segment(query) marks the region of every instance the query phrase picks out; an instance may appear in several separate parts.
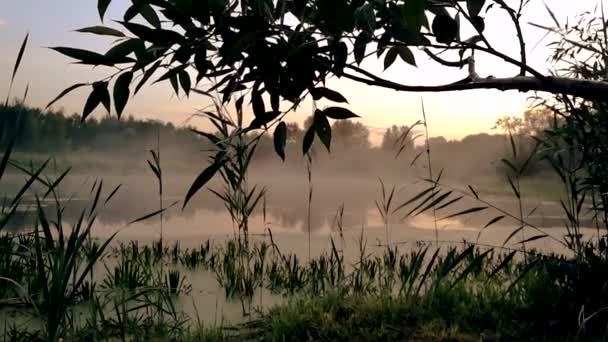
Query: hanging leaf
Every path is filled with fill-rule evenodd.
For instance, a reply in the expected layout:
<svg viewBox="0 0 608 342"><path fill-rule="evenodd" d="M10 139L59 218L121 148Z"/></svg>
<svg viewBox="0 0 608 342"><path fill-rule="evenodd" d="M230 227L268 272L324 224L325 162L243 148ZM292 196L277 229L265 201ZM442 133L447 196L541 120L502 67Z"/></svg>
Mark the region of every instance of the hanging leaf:
<svg viewBox="0 0 608 342"><path fill-rule="evenodd" d="M483 18L479 16L476 16L471 18L471 22L475 29L479 32L483 32L485 29L485 23Z"/></svg>
<svg viewBox="0 0 608 342"><path fill-rule="evenodd" d="M175 78L177 82L177 77L178 73L179 73L187 68L187 65L182 65L180 66L179 66L169 70L153 83L153 84L161 82L168 79Z"/></svg>
<svg viewBox="0 0 608 342"><path fill-rule="evenodd" d="M280 156L283 161L285 161L285 150L287 138L287 127L285 122L281 121L275 129L273 139L274 137L274 146L276 153Z"/></svg>
<svg viewBox="0 0 608 342"><path fill-rule="evenodd" d="M397 51L400 58L405 62L411 65L416 66L417 66L416 63L415 58L411 50L406 46L397 46Z"/></svg>
<svg viewBox="0 0 608 342"><path fill-rule="evenodd" d="M159 18L155 11L150 5L146 4L143 4L139 6L139 12L146 21L156 28L160 28L161 27L161 23Z"/></svg>
<svg viewBox="0 0 608 342"><path fill-rule="evenodd" d="M189 75L187 71L183 70L181 71L180 71L178 75L180 84L182 88L186 94L187 97L189 97L191 86L191 80Z"/></svg>
<svg viewBox="0 0 608 342"><path fill-rule="evenodd" d="M389 49L385 56L384 63L384 70L388 69L395 61L397 56L398 56L398 50L395 48L397 47L393 47Z"/></svg>
<svg viewBox="0 0 608 342"><path fill-rule="evenodd" d="M133 62L134 60L130 58L126 57L116 57L110 58L95 52L85 50L66 47L52 47L51 49L71 58L79 60L80 64L113 66L117 64Z"/></svg>
<svg viewBox="0 0 608 342"><path fill-rule="evenodd" d="M344 96L337 92L333 90L326 88L322 87L313 88L310 92L313 97L314 100L320 100L321 98L325 98L332 101L337 102L348 103L348 102Z"/></svg>
<svg viewBox="0 0 608 342"><path fill-rule="evenodd" d="M205 75L209 67L210 62L207 61L207 51L205 47L203 47L197 51L194 58L194 63L196 68L198 72L197 79L197 84Z"/></svg>
<svg viewBox="0 0 608 342"><path fill-rule="evenodd" d="M82 83L78 83L80 84L75 84L69 87L64 90L55 98L50 102L49 102L45 108L46 109L47 109L62 98L63 97L74 90L81 87L88 85L89 84Z"/></svg>
<svg viewBox="0 0 608 342"><path fill-rule="evenodd" d="M326 108L322 111L325 116L333 119L340 120L352 118L356 118L360 117L349 110L345 108L339 107L329 107L327 108Z"/></svg>
<svg viewBox="0 0 608 342"><path fill-rule="evenodd" d="M111 2L111 0L98 0L98 10L101 21L105 20L104 19L105 14Z"/></svg>
<svg viewBox="0 0 608 342"><path fill-rule="evenodd" d="M158 68L160 65L162 61L158 60L154 65L144 72L144 74L142 78L135 88L134 94L137 94L138 92L141 88L151 77Z"/></svg>
<svg viewBox="0 0 608 342"><path fill-rule="evenodd" d="M315 135L314 122L307 130L303 138L303 154L306 155L309 151L311 147L314 140Z"/></svg>
<svg viewBox="0 0 608 342"><path fill-rule="evenodd" d="M467 0L467 9L469 13L469 16L472 17L478 16L478 15L483 7L485 2L485 0Z"/></svg>
<svg viewBox="0 0 608 342"><path fill-rule="evenodd" d="M108 89L108 82L97 82L93 84L93 88L97 91L99 95L100 101L103 105L109 114L111 111L111 102L110 95Z"/></svg>
<svg viewBox="0 0 608 342"><path fill-rule="evenodd" d="M213 163L204 170L195 180L188 191L184 201L183 208L185 208L188 203L194 195L207 184L225 163L227 161L223 159L218 160L216 159Z"/></svg>
<svg viewBox="0 0 608 342"><path fill-rule="evenodd" d="M94 88L93 90L88 97L83 110L82 117L81 121L84 122L86 119L95 109L101 102L101 99L99 94Z"/></svg>
<svg viewBox="0 0 608 342"><path fill-rule="evenodd" d="M334 65L335 71L337 75L340 75L346 64L348 56L348 48L345 42L340 41L339 43L335 45L333 53L334 57Z"/></svg>
<svg viewBox="0 0 608 342"><path fill-rule="evenodd" d="M139 39L129 39L121 42L117 44L108 50L105 55L107 58L111 60L123 58L135 52L140 51L145 51L145 45L143 40Z"/></svg>
<svg viewBox="0 0 608 342"><path fill-rule="evenodd" d="M330 152L331 140L331 127L328 120L326 115L322 111L318 110L315 112L313 124L314 125L316 134L327 149Z"/></svg>
<svg viewBox="0 0 608 342"><path fill-rule="evenodd" d="M448 15L439 15L434 18L432 25L432 30L436 40L440 43L449 44L453 42L457 38L458 34L458 23L453 18Z"/></svg>
<svg viewBox="0 0 608 342"><path fill-rule="evenodd" d="M178 75L176 74L172 74L169 78L170 83L175 92L176 96L179 96L179 86Z"/></svg>
<svg viewBox="0 0 608 342"><path fill-rule="evenodd" d="M124 33L118 30L105 26L92 26L76 30L76 32L86 33L90 33L98 35L109 36L121 37L125 37Z"/></svg>
<svg viewBox="0 0 608 342"><path fill-rule="evenodd" d="M280 111L280 96L277 92L275 92L270 95L271 100L271 106L272 110L276 112Z"/></svg>
<svg viewBox="0 0 608 342"><path fill-rule="evenodd" d="M113 92L115 109L117 114L118 118L120 118L127 103L130 95L130 91L129 87L133 78L133 73L129 71L122 74L118 77L115 83Z"/></svg>
<svg viewBox="0 0 608 342"><path fill-rule="evenodd" d="M371 39L369 32L364 31L359 34L355 40L354 47L354 52L355 60L358 65L360 65L363 60L365 56L367 45L370 43Z"/></svg>
<svg viewBox="0 0 608 342"><path fill-rule="evenodd" d="M251 99L254 114L256 117L260 117L264 115L266 112L264 102L261 93L262 92L256 91L258 90L252 92Z"/></svg>

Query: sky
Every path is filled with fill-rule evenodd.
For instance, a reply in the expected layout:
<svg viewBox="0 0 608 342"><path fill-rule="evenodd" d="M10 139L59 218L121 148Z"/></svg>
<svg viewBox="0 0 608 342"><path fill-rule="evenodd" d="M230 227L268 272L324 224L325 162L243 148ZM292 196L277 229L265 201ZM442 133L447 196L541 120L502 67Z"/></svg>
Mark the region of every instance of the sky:
<svg viewBox="0 0 608 342"><path fill-rule="evenodd" d="M14 97L22 96L25 88L29 85L27 105L43 107L64 89L75 83L94 81L104 77L108 70L72 64L72 60L47 48L54 46L68 46L104 52L110 48L112 40L75 32L79 28L100 24L95 0L0 0L0 97L6 96L12 70L17 52L26 33L30 33L29 44L12 91ZM527 98L533 94L514 91L480 90L439 93L407 93L372 87L341 79L331 79L327 86L341 92L349 101L348 108L360 115L363 123L377 133L394 124L407 125L422 119L421 98L424 102L431 137L441 135L453 139L480 132L489 132L497 119L505 115L520 115L529 105ZM529 25L529 21L552 26L552 21L545 8L545 3L551 8L560 22L571 21L575 15L595 8L597 0L531 0L522 19L530 66L544 73L548 67L546 60L550 53L546 46L551 40L547 39L538 44L544 35L542 31ZM188 98L177 98L167 85L158 84L144 87L129 103L124 112L137 118L150 118L182 124L198 109L209 104L203 96L192 95ZM399 60L384 72L381 60L372 59L364 61L362 66L382 77L405 84L420 85L446 84L466 77L466 70L455 70L438 66L422 53L415 52L418 68L412 67ZM514 57L519 55L515 31L506 15L499 11L493 10L486 15L486 37L500 51ZM482 76L509 77L517 74L518 69L495 58L487 56L476 56L478 73ZM72 92L53 107L68 113L80 113L89 90ZM128 6L129 0L113 0L106 18L120 18ZM296 113L289 116L288 121L303 122L311 113L312 104L304 104ZM517 4L520 0L506 0L510 4ZM205 125L190 121L191 125Z"/></svg>

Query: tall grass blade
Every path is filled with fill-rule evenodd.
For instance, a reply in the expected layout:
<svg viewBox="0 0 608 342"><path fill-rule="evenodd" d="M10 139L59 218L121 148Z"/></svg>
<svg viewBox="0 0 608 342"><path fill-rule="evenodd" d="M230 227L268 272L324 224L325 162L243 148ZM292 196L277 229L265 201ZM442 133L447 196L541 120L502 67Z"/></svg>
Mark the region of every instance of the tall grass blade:
<svg viewBox="0 0 608 342"><path fill-rule="evenodd" d="M21 198L25 193L39 177L39 176L46 167L50 159L48 159L34 172L33 172L29 179L26 181L25 185L21 187L20 191L18 193L13 199L10 206L14 206Z"/></svg>
<svg viewBox="0 0 608 342"><path fill-rule="evenodd" d="M45 194L44 193L43 199L47 197L52 193L54 192L54 191L64 179L68 174L71 171L72 167L70 167L64 171L48 188L48 189Z"/></svg>
<svg viewBox="0 0 608 342"><path fill-rule="evenodd" d="M452 283L451 288L454 288L457 284L463 280L476 269L480 267L483 261L487 256L487 255L494 250L490 249L489 249L484 252L476 257L475 258L460 274L456 280Z"/></svg>
<svg viewBox="0 0 608 342"><path fill-rule="evenodd" d="M533 261L526 265L524 269L520 272L519 276L511 283L507 289L504 294L506 296L514 287L516 285L539 263L541 259L534 259Z"/></svg>
<svg viewBox="0 0 608 342"><path fill-rule="evenodd" d="M516 255L517 251L513 251L511 252L510 252L492 272L489 277L489 279L493 278L496 275L502 270L509 265L509 264L514 257Z"/></svg>
<svg viewBox="0 0 608 342"><path fill-rule="evenodd" d="M9 88L5 105L8 106L11 91L14 81L15 78L20 66L27 44L29 37L29 33L27 33L22 43L19 51L17 57L13 70L11 77L11 82L10 80Z"/></svg>
<svg viewBox="0 0 608 342"><path fill-rule="evenodd" d="M120 184L113 189L113 190L108 196L104 202L104 205L106 205L115 195L119 190L121 188L122 184Z"/></svg>
<svg viewBox="0 0 608 342"><path fill-rule="evenodd" d="M448 219L464 215L482 211L487 209L490 207L484 206L482 207L476 207L464 210L454 214L450 215L447 216L441 219L442 220Z"/></svg>
<svg viewBox="0 0 608 342"><path fill-rule="evenodd" d="M3 176L5 171L8 164L13 147L14 143L14 138L11 138L9 142L3 156L1 161L0 162L0 180ZM2 130L0 130L0 137L2 133Z"/></svg>
<svg viewBox="0 0 608 342"><path fill-rule="evenodd" d="M179 201L176 201L167 207L160 209L149 214L143 216L128 223L128 225L130 225L143 221L161 214L165 212L171 208L179 203Z"/></svg>
<svg viewBox="0 0 608 342"><path fill-rule="evenodd" d="M503 246L507 244L516 234L523 230L525 226L522 225L510 233L507 237L503 243Z"/></svg>

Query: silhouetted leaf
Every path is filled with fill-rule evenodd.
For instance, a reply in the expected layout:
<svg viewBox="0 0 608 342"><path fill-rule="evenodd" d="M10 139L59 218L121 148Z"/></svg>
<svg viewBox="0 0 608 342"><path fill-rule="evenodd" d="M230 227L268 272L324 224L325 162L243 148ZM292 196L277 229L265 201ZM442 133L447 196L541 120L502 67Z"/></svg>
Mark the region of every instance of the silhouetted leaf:
<svg viewBox="0 0 608 342"><path fill-rule="evenodd" d="M113 66L115 64L133 62L133 59L126 57L122 57L110 58L104 55L94 52L85 50L66 47L52 47L51 49L56 51L66 56L79 60L80 64Z"/></svg>
<svg viewBox="0 0 608 342"><path fill-rule="evenodd" d="M458 23L453 18L448 15L439 15L434 18L432 25L432 29L436 39L440 43L449 44L456 40L458 33Z"/></svg>
<svg viewBox="0 0 608 342"><path fill-rule="evenodd" d="M208 65L211 63L207 61L207 50L205 47L201 47L196 53L194 59L194 64L198 72L197 79L196 78L197 85L203 77L204 77L208 70L209 70L210 66Z"/></svg>
<svg viewBox="0 0 608 342"><path fill-rule="evenodd" d="M44 194L43 198L45 198L54 191L55 188L60 184L70 171L71 171L72 167L70 167L64 171L48 188L45 194ZM1 175L0 173L0 177L1 179Z"/></svg>
<svg viewBox="0 0 608 342"><path fill-rule="evenodd" d="M76 30L77 32L86 33L90 33L99 35L110 36L121 37L125 37L125 35L120 31L109 27L103 26L89 26L91 27L87 27L80 29Z"/></svg>
<svg viewBox="0 0 608 342"><path fill-rule="evenodd" d="M89 85L84 83L78 83L80 84L75 84L69 87L64 90L54 99L50 102L49 103L45 108L47 108L47 109L63 97L72 91L78 88Z"/></svg>
<svg viewBox="0 0 608 342"><path fill-rule="evenodd" d="M189 75L187 71L183 70L178 74L179 78L179 81L182 88L186 94L187 98L189 95L191 87L191 80Z"/></svg>
<svg viewBox="0 0 608 342"><path fill-rule="evenodd" d="M475 29L479 32L483 32L485 29L485 23L483 18L479 16L475 16L471 18L471 22Z"/></svg>
<svg viewBox="0 0 608 342"><path fill-rule="evenodd" d="M547 11L551 17L554 22L554 23L557 28L561 28L561 24L560 23L557 19L555 15L551 9L550 9L546 3L545 2L545 7Z"/></svg>
<svg viewBox="0 0 608 342"><path fill-rule="evenodd" d="M479 268L481 265L483 261L492 250L493 249L489 249L484 252L473 259L468 266L464 269L456 280L452 283L451 288L452 288L467 277L473 270Z"/></svg>
<svg viewBox="0 0 608 342"><path fill-rule="evenodd" d="M341 74L346 64L348 56L348 48L345 42L341 41L339 43L335 45L334 52L334 66L336 74L339 75Z"/></svg>
<svg viewBox="0 0 608 342"><path fill-rule="evenodd" d="M120 75L117 79L114 85L113 95L114 97L114 103L116 111L118 118L120 118L127 103L130 95L130 91L129 87L131 83L133 76L132 72L128 71Z"/></svg>
<svg viewBox="0 0 608 342"><path fill-rule="evenodd" d="M177 204L179 202L175 202L166 208L160 209L149 214L143 216L128 223L128 225L131 225L139 222L144 221L153 217L157 216L166 211Z"/></svg>
<svg viewBox="0 0 608 342"><path fill-rule="evenodd" d="M492 225L500 221L506 217L503 215L500 216L496 217L489 221L483 228L483 229L487 228Z"/></svg>
<svg viewBox="0 0 608 342"><path fill-rule="evenodd" d="M544 234L538 234L540 235L536 235L529 238L527 238L516 243L519 244L524 244L533 241L545 238L549 236L550 235Z"/></svg>
<svg viewBox="0 0 608 342"><path fill-rule="evenodd" d="M440 220L449 219L455 217L473 213L481 211L488 209L488 207L476 207L468 209L462 211L445 217Z"/></svg>
<svg viewBox="0 0 608 342"><path fill-rule="evenodd" d="M129 22L119 22L132 33L139 38L157 45L160 47L169 47L176 43L180 43L184 42L184 36L174 31L162 29L158 29L151 28L147 26L135 23Z"/></svg>
<svg viewBox="0 0 608 342"><path fill-rule="evenodd" d="M264 115L266 112L264 102L260 91L253 91L251 97L251 101L253 109L254 114L256 117L260 117Z"/></svg>
<svg viewBox="0 0 608 342"><path fill-rule="evenodd" d="M208 183L213 177L221 168L225 164L226 160L222 159L218 160L216 159L213 163L204 170L195 180L188 191L184 201L183 208L185 208L188 203L194 195Z"/></svg>
<svg viewBox="0 0 608 342"><path fill-rule="evenodd" d="M133 93L137 94L137 93L141 88L151 77L158 68L160 65L162 61L158 60L154 65L144 72L144 74L142 78L135 88L135 92Z"/></svg>
<svg viewBox="0 0 608 342"><path fill-rule="evenodd" d="M468 185L468 187L474 196L475 198L479 200L479 197L477 193L471 185Z"/></svg>
<svg viewBox="0 0 608 342"><path fill-rule="evenodd" d="M18 53L11 77L11 85L12 85L22 60L24 53L29 38L29 34L28 32L23 40Z"/></svg>
<svg viewBox="0 0 608 342"><path fill-rule="evenodd" d="M333 119L340 120L360 117L349 110L345 108L339 107L327 107L329 108L325 108L322 112L325 116Z"/></svg>
<svg viewBox="0 0 608 342"><path fill-rule="evenodd" d="M513 259L517 252L518 251L512 251L514 252L510 252L502 261L492 272L489 277L491 279L503 269L507 267L512 259Z"/></svg>
<svg viewBox="0 0 608 342"><path fill-rule="evenodd" d="M179 86L178 82L179 82L178 78L178 74L171 74L171 76L169 78L170 83L173 88L176 95L177 96L179 96Z"/></svg>
<svg viewBox="0 0 608 342"><path fill-rule="evenodd" d="M109 59L113 60L125 57L134 52L139 51L145 51L145 46L144 42L140 39L127 39L115 45L106 52L105 56Z"/></svg>
<svg viewBox="0 0 608 342"><path fill-rule="evenodd" d="M101 21L105 20L104 19L105 14L111 2L111 0L98 0L98 6L97 4L98 10L98 11Z"/></svg>
<svg viewBox="0 0 608 342"><path fill-rule="evenodd" d="M161 27L161 23L159 17L151 6L147 4L143 4L138 7L139 12L146 21L156 28L160 28Z"/></svg>
<svg viewBox="0 0 608 342"><path fill-rule="evenodd" d="M280 111L280 96L279 94L275 92L276 93L272 93L270 97L271 99L271 106L272 110L277 112Z"/></svg>
<svg viewBox="0 0 608 342"><path fill-rule="evenodd" d="M396 47L393 47L389 49L385 56L384 63L384 70L388 69L395 61L397 56L398 56L398 51Z"/></svg>
<svg viewBox="0 0 608 342"><path fill-rule="evenodd" d="M469 14L470 17L478 16L478 15L483 7L485 2L485 0L467 0L467 7Z"/></svg>
<svg viewBox="0 0 608 342"><path fill-rule="evenodd" d="M214 134L201 131L195 129L191 129L191 131L206 138L211 142L214 144L216 144L220 142L220 139L215 135Z"/></svg>
<svg viewBox="0 0 608 342"><path fill-rule="evenodd" d="M2 178L6 169L6 167L10 158L14 144L15 139L11 138L5 150L4 154L0 163L0 179ZM0 129L0 134L2 134L2 132Z"/></svg>
<svg viewBox="0 0 608 342"><path fill-rule="evenodd" d="M415 58L413 54L409 48L405 46L398 46L394 48L396 48L399 56L403 61L411 65L416 66L417 66L416 63Z"/></svg>
<svg viewBox="0 0 608 342"><path fill-rule="evenodd" d="M519 275L509 286L505 292L505 295L509 293L513 287L523 279L542 259L540 258L536 258L531 262L521 271Z"/></svg>
<svg viewBox="0 0 608 342"><path fill-rule="evenodd" d="M275 129L273 137L274 142L274 146L276 153L280 156L283 161L285 161L285 149L287 138L287 127L285 122L281 121Z"/></svg>
<svg viewBox="0 0 608 342"><path fill-rule="evenodd" d="M108 89L108 82L97 82L93 84L93 88L99 93L100 102L101 102L109 114L111 111L111 102L110 95Z"/></svg>
<svg viewBox="0 0 608 342"><path fill-rule="evenodd" d="M328 120L326 115L322 111L316 110L314 117L314 123L315 131L320 140L324 144L328 151L330 151L331 141L331 127Z"/></svg>
<svg viewBox="0 0 608 342"><path fill-rule="evenodd" d="M310 149L314 140L315 134L314 122L307 130L303 138L303 154L306 155Z"/></svg>
<svg viewBox="0 0 608 342"><path fill-rule="evenodd" d="M411 198L400 205L393 210L393 214L394 213L412 203L416 201L424 196L436 188L435 186L432 186L428 188L415 195Z"/></svg>
<svg viewBox="0 0 608 342"><path fill-rule="evenodd" d="M517 150L515 142L512 134L510 130L509 132L509 138L512 150L513 157L514 159L517 158Z"/></svg>
<svg viewBox="0 0 608 342"><path fill-rule="evenodd" d="M523 226L521 226L511 232L504 241L503 244L503 246L507 244L516 234L520 232L526 227Z"/></svg>
<svg viewBox="0 0 608 342"><path fill-rule="evenodd" d="M366 48L368 44L371 40L370 35L368 32L364 31L359 34L355 40L354 47L354 52L355 60L358 65L360 65L363 60L365 56L366 50Z"/></svg>
<svg viewBox="0 0 608 342"><path fill-rule="evenodd" d="M440 206L437 207L436 210L440 210L449 206L461 200L465 196L460 196L458 197L453 199L445 203Z"/></svg>
<svg viewBox="0 0 608 342"><path fill-rule="evenodd" d="M108 196L104 202L104 205L106 205L115 195L119 190L121 188L122 184L120 184L115 188L113 190Z"/></svg>
<svg viewBox="0 0 608 342"><path fill-rule="evenodd" d="M507 177L509 183L511 187L513 192L518 199L521 198L520 192L518 188L514 183L510 176Z"/></svg>
<svg viewBox="0 0 608 342"><path fill-rule="evenodd" d="M310 92L313 97L314 100L320 100L321 98L325 98L332 101L337 102L348 103L348 102L344 96L337 92L333 90L323 87L319 87L312 89Z"/></svg>
<svg viewBox="0 0 608 342"><path fill-rule="evenodd" d="M83 123L86 119L95 109L101 102L100 94L94 89L93 89L90 94L85 103L85 105L82 114L82 119Z"/></svg>

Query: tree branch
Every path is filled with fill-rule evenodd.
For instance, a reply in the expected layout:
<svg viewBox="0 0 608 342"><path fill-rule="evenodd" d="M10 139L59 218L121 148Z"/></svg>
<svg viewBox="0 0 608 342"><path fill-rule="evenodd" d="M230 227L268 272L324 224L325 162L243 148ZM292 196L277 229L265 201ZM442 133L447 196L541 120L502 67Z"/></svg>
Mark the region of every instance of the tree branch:
<svg viewBox="0 0 608 342"><path fill-rule="evenodd" d="M377 86L398 91L413 92L443 92L482 89L494 89L503 91L510 90L517 90L521 92L538 91L547 92L555 94L565 94L584 98L588 100L605 101L608 99L608 82L597 81L548 76L541 80L535 77L521 76L506 78L482 78L474 80L468 77L456 82L448 84L432 86L410 85L405 85L381 78L355 66L347 65L347 68L353 70L366 76L364 77L344 72L342 77L372 86Z"/></svg>
<svg viewBox="0 0 608 342"><path fill-rule="evenodd" d="M520 56L522 65L520 71L520 76L526 76L526 69L522 66L527 64L527 60L525 48L525 43L521 27L518 16L521 11L524 2L520 2L520 7L517 13L506 4L504 0L495 0L509 15L515 27L520 49Z"/></svg>

